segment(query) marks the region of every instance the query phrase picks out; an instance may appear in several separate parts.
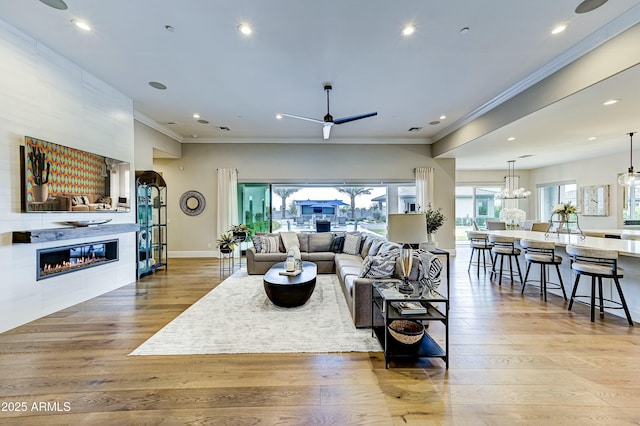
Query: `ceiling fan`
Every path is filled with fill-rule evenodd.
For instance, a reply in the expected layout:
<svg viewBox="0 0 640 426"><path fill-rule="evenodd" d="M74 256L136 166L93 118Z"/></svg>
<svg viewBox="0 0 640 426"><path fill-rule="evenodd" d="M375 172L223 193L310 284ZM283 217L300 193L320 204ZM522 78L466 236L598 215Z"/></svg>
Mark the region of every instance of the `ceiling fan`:
<svg viewBox="0 0 640 426"><path fill-rule="evenodd" d="M325 83L324 87L327 97L327 113L322 120L315 119L296 115L282 113L279 115L313 122L323 124L323 137L325 140L329 138L332 125L333 126L377 115L377 112L374 112L335 119L335 121L329 110L329 94L332 89L332 85L329 83Z"/></svg>

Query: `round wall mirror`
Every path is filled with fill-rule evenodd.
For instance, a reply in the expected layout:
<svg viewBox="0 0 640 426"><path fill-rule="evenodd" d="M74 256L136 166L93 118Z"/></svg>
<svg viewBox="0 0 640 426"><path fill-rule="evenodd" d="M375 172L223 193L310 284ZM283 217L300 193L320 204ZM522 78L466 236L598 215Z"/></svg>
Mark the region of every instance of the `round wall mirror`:
<svg viewBox="0 0 640 426"><path fill-rule="evenodd" d="M186 214L190 216L196 216L202 213L204 209L206 204L204 196L200 192L196 191L188 191L183 193L180 199L180 207L182 211Z"/></svg>

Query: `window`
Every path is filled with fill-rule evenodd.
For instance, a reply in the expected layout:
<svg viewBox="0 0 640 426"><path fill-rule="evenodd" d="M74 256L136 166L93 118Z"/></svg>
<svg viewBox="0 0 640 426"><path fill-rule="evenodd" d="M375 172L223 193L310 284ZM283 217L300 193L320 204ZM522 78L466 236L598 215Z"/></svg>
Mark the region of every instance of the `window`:
<svg viewBox="0 0 640 426"><path fill-rule="evenodd" d="M623 210L623 220L640 220L640 188L632 186L624 189L625 193L625 206Z"/></svg>
<svg viewBox="0 0 640 426"><path fill-rule="evenodd" d="M562 204L570 203L577 206L577 185L574 183L557 183L537 187L538 191L539 207L538 205L539 220L545 221L550 219L554 208L557 204L564 203Z"/></svg>
<svg viewBox="0 0 640 426"><path fill-rule="evenodd" d="M456 241L467 241L466 231L472 229L474 220L479 227L484 227L487 220L497 220L502 206L502 201L494 197L502 188L498 186L456 186Z"/></svg>

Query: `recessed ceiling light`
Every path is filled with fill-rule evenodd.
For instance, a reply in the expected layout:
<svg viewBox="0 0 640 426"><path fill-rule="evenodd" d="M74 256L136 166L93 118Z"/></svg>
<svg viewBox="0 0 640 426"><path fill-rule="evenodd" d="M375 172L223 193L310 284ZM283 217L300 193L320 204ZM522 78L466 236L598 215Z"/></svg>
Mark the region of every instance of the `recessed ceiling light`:
<svg viewBox="0 0 640 426"><path fill-rule="evenodd" d="M619 99L611 99L606 101L601 105L607 106L615 104L619 102Z"/></svg>
<svg viewBox="0 0 640 426"><path fill-rule="evenodd" d="M415 25L411 24L409 24L403 28L402 33L404 36L408 36L412 35L415 31L416 29Z"/></svg>
<svg viewBox="0 0 640 426"><path fill-rule="evenodd" d="M197 122L201 124L209 124L209 121L202 119L198 119Z"/></svg>
<svg viewBox="0 0 640 426"><path fill-rule="evenodd" d="M441 115L440 118L440 120L445 120L447 118L446 115Z"/></svg>
<svg viewBox="0 0 640 426"><path fill-rule="evenodd" d="M222 131L230 131L230 128L226 126L219 126L218 129Z"/></svg>
<svg viewBox="0 0 640 426"><path fill-rule="evenodd" d="M198 135L196 134L192 134L192 138L198 138Z"/></svg>
<svg viewBox="0 0 640 426"><path fill-rule="evenodd" d="M245 35L249 35L253 32L252 31L251 27L247 24L240 24L238 27L239 31L243 34Z"/></svg>
<svg viewBox="0 0 640 426"><path fill-rule="evenodd" d="M458 32L462 35L463 35L467 34L470 30L470 28L468 27L464 27Z"/></svg>
<svg viewBox="0 0 640 426"><path fill-rule="evenodd" d="M276 117L276 119L281 120L283 118L281 114L277 114Z"/></svg>
<svg viewBox="0 0 640 426"><path fill-rule="evenodd" d="M173 32L174 31L174 27L170 25L165 25L164 29L170 32Z"/></svg>
<svg viewBox="0 0 640 426"><path fill-rule="evenodd" d="M159 90L166 90L167 88L167 86L159 82L153 81L147 83L152 87Z"/></svg>
<svg viewBox="0 0 640 426"><path fill-rule="evenodd" d="M193 118L198 119L200 118L200 115L196 113L194 113L193 116Z"/></svg>
<svg viewBox="0 0 640 426"><path fill-rule="evenodd" d="M517 139L514 137L510 137L506 139L508 140L506 141L513 141Z"/></svg>
<svg viewBox="0 0 640 426"><path fill-rule="evenodd" d="M56 9L60 10L64 10L68 9L68 7L64 1L62 0L40 0L42 3Z"/></svg>
<svg viewBox="0 0 640 426"><path fill-rule="evenodd" d="M74 19L72 19L71 22L77 26L79 28L85 31L91 31L91 28L86 22Z"/></svg>
<svg viewBox="0 0 640 426"><path fill-rule="evenodd" d="M598 138L594 136L590 137L587 139L591 141L591 140L595 140Z"/></svg>
<svg viewBox="0 0 640 426"><path fill-rule="evenodd" d="M550 33L555 35L561 33L566 30L567 26L566 24L561 24L557 26L551 31L552 32Z"/></svg>
<svg viewBox="0 0 640 426"><path fill-rule="evenodd" d="M518 158L522 159L531 157L535 156L532 154L525 154L518 157Z"/></svg>
<svg viewBox="0 0 640 426"><path fill-rule="evenodd" d="M421 127L412 127L407 130L410 132L416 132L421 130L423 128Z"/></svg>
<svg viewBox="0 0 640 426"><path fill-rule="evenodd" d="M440 124L440 121L438 120L433 121L429 122L429 125L436 125Z"/></svg>

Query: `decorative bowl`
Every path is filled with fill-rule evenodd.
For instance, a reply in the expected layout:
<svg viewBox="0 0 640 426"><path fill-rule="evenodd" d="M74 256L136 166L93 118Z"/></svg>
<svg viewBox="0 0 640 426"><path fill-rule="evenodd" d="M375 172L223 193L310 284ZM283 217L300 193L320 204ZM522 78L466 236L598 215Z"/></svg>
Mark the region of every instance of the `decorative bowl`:
<svg viewBox="0 0 640 426"><path fill-rule="evenodd" d="M418 321L408 320L393 320L388 326L389 332L392 337L399 342L406 345L412 345L418 343L422 338L425 332L424 325Z"/></svg>

